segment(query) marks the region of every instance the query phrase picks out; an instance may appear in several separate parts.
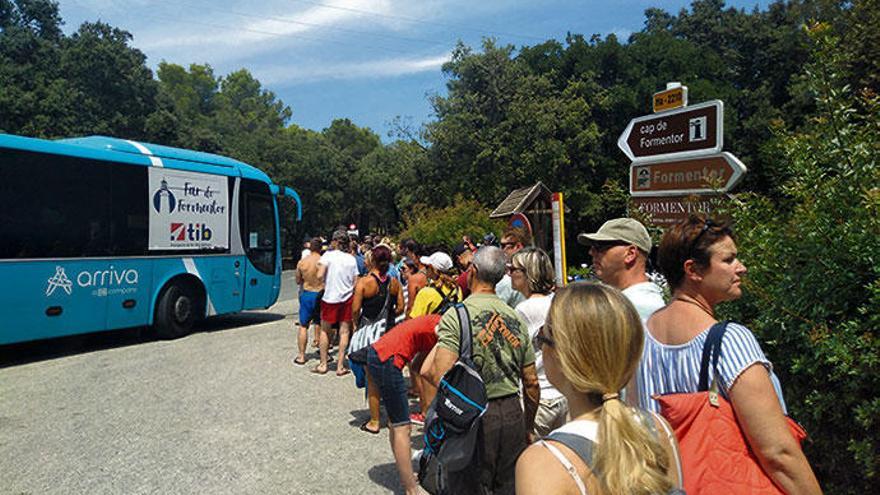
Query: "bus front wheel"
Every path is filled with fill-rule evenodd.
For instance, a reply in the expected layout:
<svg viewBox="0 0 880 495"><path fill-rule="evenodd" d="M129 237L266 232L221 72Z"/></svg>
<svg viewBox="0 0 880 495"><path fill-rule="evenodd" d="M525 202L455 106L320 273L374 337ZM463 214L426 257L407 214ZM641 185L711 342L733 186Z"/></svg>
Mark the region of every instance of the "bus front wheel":
<svg viewBox="0 0 880 495"><path fill-rule="evenodd" d="M162 338L177 338L189 334L199 315L199 309L201 305L198 294L190 284L182 283L172 283L162 294L156 309L156 334Z"/></svg>

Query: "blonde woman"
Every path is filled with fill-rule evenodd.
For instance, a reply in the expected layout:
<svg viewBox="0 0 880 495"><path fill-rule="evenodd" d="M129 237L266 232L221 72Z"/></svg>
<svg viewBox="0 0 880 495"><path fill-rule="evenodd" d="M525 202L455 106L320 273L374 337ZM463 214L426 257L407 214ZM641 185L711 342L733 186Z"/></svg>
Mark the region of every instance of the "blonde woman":
<svg viewBox="0 0 880 495"><path fill-rule="evenodd" d="M513 288L523 294L525 299L514 308L526 323L530 340L534 339L540 329L544 324L552 301L555 284L552 262L546 252L539 248L527 247L515 253L506 267ZM542 349L535 347L536 360L535 364L540 386L540 397L538 410L536 415L534 433L537 438L543 437L566 422L568 409L566 399L547 379L543 363Z"/></svg>
<svg viewBox="0 0 880 495"><path fill-rule="evenodd" d="M572 420L526 450L518 460L516 468L516 493L520 495L535 494L596 494L615 495L680 493L681 477L676 443L668 424L658 415L627 407L617 393L629 382L637 367L644 339L640 318L632 305L621 292L603 284L578 283L559 290L554 297L547 320L535 339L536 348L542 348L545 371L549 380L568 400Z"/></svg>

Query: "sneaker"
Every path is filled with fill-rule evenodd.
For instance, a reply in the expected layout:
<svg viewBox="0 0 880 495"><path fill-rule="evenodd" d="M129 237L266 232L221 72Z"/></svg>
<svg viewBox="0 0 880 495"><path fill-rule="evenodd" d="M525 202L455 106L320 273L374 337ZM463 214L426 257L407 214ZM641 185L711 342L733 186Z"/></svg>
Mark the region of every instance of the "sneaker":
<svg viewBox="0 0 880 495"><path fill-rule="evenodd" d="M425 418L423 414L419 413L411 413L409 417L411 422L417 426L424 426Z"/></svg>

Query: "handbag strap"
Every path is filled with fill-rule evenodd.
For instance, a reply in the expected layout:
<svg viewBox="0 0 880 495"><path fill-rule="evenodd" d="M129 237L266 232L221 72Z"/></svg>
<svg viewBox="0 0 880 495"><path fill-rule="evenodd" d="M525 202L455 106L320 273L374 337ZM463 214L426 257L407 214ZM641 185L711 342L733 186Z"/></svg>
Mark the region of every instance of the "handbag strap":
<svg viewBox="0 0 880 495"><path fill-rule="evenodd" d="M710 329L703 347L698 387L698 391L709 391L709 385L708 374L709 368L709 362L711 357L713 371L716 370L721 351L722 340L729 321L716 322Z"/></svg>
<svg viewBox="0 0 880 495"><path fill-rule="evenodd" d="M457 303L455 307L459 322L460 330L460 342L459 359L470 360L472 356L472 335L468 310L462 303Z"/></svg>

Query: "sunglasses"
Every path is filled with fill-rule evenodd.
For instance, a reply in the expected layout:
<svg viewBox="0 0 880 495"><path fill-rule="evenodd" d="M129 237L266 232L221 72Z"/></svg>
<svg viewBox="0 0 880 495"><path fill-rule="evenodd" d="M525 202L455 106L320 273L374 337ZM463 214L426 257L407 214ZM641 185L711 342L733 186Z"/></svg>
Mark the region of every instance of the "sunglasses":
<svg viewBox="0 0 880 495"><path fill-rule="evenodd" d="M517 243L515 242L501 242L499 246L503 249L511 248L515 247Z"/></svg>
<svg viewBox="0 0 880 495"><path fill-rule="evenodd" d="M710 228L718 226L717 224L710 219L707 219L704 224L697 236L693 240L690 245L689 250L692 255L698 243L701 238Z"/></svg>
<svg viewBox="0 0 880 495"><path fill-rule="evenodd" d="M544 344L552 348L556 347L553 339L544 335L545 331L545 327L549 327L546 323L540 327L538 333L533 337L532 344L534 349L541 349Z"/></svg>
<svg viewBox="0 0 880 495"><path fill-rule="evenodd" d="M632 244L626 242L620 241L598 241L591 243L590 247L594 249L599 252L603 252L613 247L622 246L628 246Z"/></svg>

